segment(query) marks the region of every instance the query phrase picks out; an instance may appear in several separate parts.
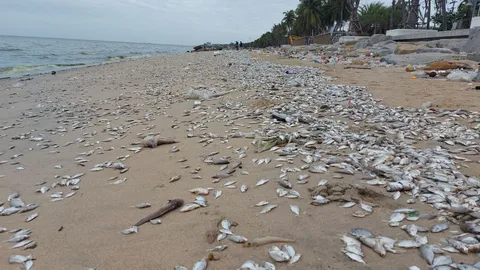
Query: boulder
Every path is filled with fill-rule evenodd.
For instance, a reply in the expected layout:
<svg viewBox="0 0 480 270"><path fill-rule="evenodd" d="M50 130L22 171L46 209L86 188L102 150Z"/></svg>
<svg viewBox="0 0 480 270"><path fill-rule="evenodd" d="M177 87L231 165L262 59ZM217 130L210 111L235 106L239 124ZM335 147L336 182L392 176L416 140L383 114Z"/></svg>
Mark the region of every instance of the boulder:
<svg viewBox="0 0 480 270"><path fill-rule="evenodd" d="M476 27L471 29L470 28L469 37L467 41L461 50L469 54L480 54L480 45L479 47L480 41L480 27Z"/></svg>
<svg viewBox="0 0 480 270"><path fill-rule="evenodd" d="M368 40L362 40L360 41L355 44L355 49L364 49L368 47L369 47L369 45Z"/></svg>
<svg viewBox="0 0 480 270"><path fill-rule="evenodd" d="M416 51L416 53L455 53L451 50L446 48L418 48Z"/></svg>
<svg viewBox="0 0 480 270"><path fill-rule="evenodd" d="M392 40L392 38L391 36L387 36L383 34L374 34L373 37L372 35L368 41L368 44L371 46L376 44L380 42L383 42Z"/></svg>
<svg viewBox="0 0 480 270"><path fill-rule="evenodd" d="M416 53L417 49L421 48L421 45L418 45L406 43L402 43L398 44L395 50L395 54L401 55L408 54Z"/></svg>
<svg viewBox="0 0 480 270"><path fill-rule="evenodd" d="M473 81L478 82L480 82L480 71L478 72L477 73L477 74L475 78L474 77Z"/></svg>
<svg viewBox="0 0 480 270"><path fill-rule="evenodd" d="M445 60L450 60L454 58L455 54L432 53L424 53L420 54L416 54L402 55L393 54L382 57L380 61L389 64L406 64L417 65L424 64L436 61Z"/></svg>
<svg viewBox="0 0 480 270"><path fill-rule="evenodd" d="M480 53L471 53L467 54L467 59L478 62L480 62Z"/></svg>
<svg viewBox="0 0 480 270"><path fill-rule="evenodd" d="M430 48L444 48L449 49L455 52L459 53L464 45L466 44L467 40L468 39L442 39L440 40L436 40L426 43L426 46Z"/></svg>

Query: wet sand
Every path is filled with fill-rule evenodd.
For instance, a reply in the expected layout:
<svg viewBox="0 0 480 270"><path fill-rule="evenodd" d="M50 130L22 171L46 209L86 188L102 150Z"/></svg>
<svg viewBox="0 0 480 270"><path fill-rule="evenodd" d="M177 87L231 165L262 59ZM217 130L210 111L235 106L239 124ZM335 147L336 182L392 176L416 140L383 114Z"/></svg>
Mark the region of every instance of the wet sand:
<svg viewBox="0 0 480 270"><path fill-rule="evenodd" d="M373 214L365 218L355 218L350 215L360 208L341 208L335 203L322 206L311 206L307 189L316 186L320 179L328 179L329 183L352 184L358 182L358 176L346 176L342 179L334 179L329 175L311 175L309 184L295 186L303 198L292 200L277 197L275 180L278 176L277 162L259 165L252 163L253 158L278 157L271 152L254 154L250 139L230 139L224 144L217 139L203 148L198 137L186 138L187 133L201 134L207 131L222 136L233 127L225 125L229 120L217 119L192 132L190 123L201 120L204 115L197 113L185 116L184 112L192 109L194 101L182 98L191 86L201 84L233 92L221 98L202 102L209 114L216 113L218 107L228 101L252 104L251 94L262 89L243 89L241 80L231 80L228 72L241 72L242 68L226 57L205 53L157 57L59 73L55 76L37 76L20 87L12 87L18 80L0 80L1 159L20 164L0 164L0 199L5 202L9 194L17 191L26 203L39 203L38 218L27 224L24 219L33 212L0 217L0 227L30 229L38 247L32 250L12 250L10 242L0 244L0 268L16 269L18 265L8 265L8 257L14 254L33 254L37 258L33 269L172 269L176 265L184 265L190 269L196 261L207 255L206 250L218 244L208 244L205 234L221 216L240 224L231 231L250 239L268 235L294 239L293 246L303 257L292 266L276 262L277 269L405 269L412 264L427 270L427 265L415 249L401 250L400 254L388 254L384 259L364 246L366 266L352 261L341 252L343 245L339 237L354 227L362 227L395 239L410 239L404 231L388 226L387 220L394 209L413 206L406 203L407 195L394 202L383 188L371 187L387 196L361 199L378 205ZM204 164L203 157L212 151L219 151L219 156L236 156L231 149L249 146L242 170L248 171L251 175L237 175L226 180L237 180L237 187L244 183L250 187L246 193L222 188L224 194L217 199L207 196L209 206L185 213L176 211L161 218L163 224L153 225L148 223L141 226L137 234L125 235L119 233L159 208L169 199L182 198L188 203L195 198L187 190L198 187L220 187L223 182L214 184L210 177L219 171L218 166ZM217 254L220 259L209 263L208 269L237 269L245 260L272 261L267 254L268 246L248 248L227 241L228 249ZM387 104L420 106L423 102L408 94L402 99L392 87L385 88L393 97L378 90L386 84L371 85L372 78L355 71L340 70L329 74L339 76L339 83L355 82L367 87ZM86 172L81 179L80 188L73 197L57 202L51 202L50 191L44 194L37 193L35 183L46 181L46 186L59 181L54 175L71 175ZM438 93L424 100L438 104L473 109L480 104L479 92L464 90L468 86L459 83L461 94L444 97ZM136 154L127 150L132 142L139 141L138 134L153 132L178 140L179 152L171 153L172 144L144 150ZM96 164L112 161L127 154L131 156L123 163L131 169L123 174L108 168L99 172L89 171ZM52 140L50 148L39 149L38 142L27 140L11 140L15 136L26 132ZM279 205L271 213L257 216L261 209L251 207L262 199ZM235 127L244 132L263 127L246 119L237 119ZM79 153L96 149L83 168L74 162ZM475 255L450 254L458 262L475 262ZM436 212L428 204L416 203L414 207L422 213ZM436 244L450 233L429 234L429 241ZM200 166L202 179L192 179L189 171ZM111 185L108 179L114 176L128 180L120 185ZM392 75L395 87L406 88L399 83L411 80ZM290 204L299 205L302 214L298 217L288 209ZM131 207L142 202L150 202L153 206L144 210ZM273 179L263 186L253 187L261 177ZM179 181L170 184L168 179L177 174L183 175ZM422 221L414 224L429 227L434 221ZM69 187L56 187L54 191L70 192ZM0 234L0 241L9 240L7 232ZM59 126L66 127L67 132L54 132ZM86 140L64 146L80 137ZM27 117L24 113L36 113L37 117ZM295 162L298 167L302 164L299 157ZM355 78L349 78L352 73L360 75ZM449 230L459 230L453 224ZM177 162L184 157L188 162ZM442 83L446 88L454 85ZM21 157L10 159L17 153ZM63 165L57 170L54 165ZM25 170L16 170L21 165ZM472 172L478 176L480 170ZM384 70L393 74L397 71Z"/></svg>

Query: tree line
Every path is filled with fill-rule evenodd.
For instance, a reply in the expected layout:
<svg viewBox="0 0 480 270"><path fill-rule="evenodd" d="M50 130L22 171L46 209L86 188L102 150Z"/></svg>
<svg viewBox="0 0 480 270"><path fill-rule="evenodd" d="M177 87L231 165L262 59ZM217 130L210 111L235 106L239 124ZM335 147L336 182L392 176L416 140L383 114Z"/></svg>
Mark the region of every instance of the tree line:
<svg viewBox="0 0 480 270"><path fill-rule="evenodd" d="M392 0L392 4L388 6L380 2L360 5L360 0L300 0L296 9L284 12L281 22L274 24L271 30L265 33L248 45L252 47L260 47L277 46L289 43L289 36L314 36L325 32L342 33L348 21L350 32L356 35L363 35L384 34L387 30L399 28L423 28L430 29L431 23L434 28L446 30L451 28L454 22L462 22L463 28L468 28L470 23L471 7L467 4L469 0L463 0L457 9L454 4L447 10L448 0L426 0L421 9L420 0ZM430 15L432 8L432 1L434 1L436 13L432 16Z"/></svg>

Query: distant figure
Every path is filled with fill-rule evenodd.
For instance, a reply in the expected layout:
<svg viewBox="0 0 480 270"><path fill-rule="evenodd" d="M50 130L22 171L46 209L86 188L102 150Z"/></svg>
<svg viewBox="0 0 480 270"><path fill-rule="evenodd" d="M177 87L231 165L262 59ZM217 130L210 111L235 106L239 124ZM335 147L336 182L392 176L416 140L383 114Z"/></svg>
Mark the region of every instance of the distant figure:
<svg viewBox="0 0 480 270"><path fill-rule="evenodd" d="M243 43L241 41L239 45L240 47L241 50L243 47Z"/></svg>
<svg viewBox="0 0 480 270"><path fill-rule="evenodd" d="M236 49L238 52L239 48L239 43L237 40L235 44L236 45Z"/></svg>

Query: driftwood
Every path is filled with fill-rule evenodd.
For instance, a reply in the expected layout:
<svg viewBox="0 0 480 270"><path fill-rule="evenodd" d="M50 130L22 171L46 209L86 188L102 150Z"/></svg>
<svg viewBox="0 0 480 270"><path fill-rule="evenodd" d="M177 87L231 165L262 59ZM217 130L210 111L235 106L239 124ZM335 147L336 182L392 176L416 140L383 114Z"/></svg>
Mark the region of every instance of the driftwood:
<svg viewBox="0 0 480 270"><path fill-rule="evenodd" d="M173 199L175 200L170 200L163 206L157 211L151 214L137 222L134 226L140 226L149 221L160 217L180 207L185 203L182 199Z"/></svg>
<svg viewBox="0 0 480 270"><path fill-rule="evenodd" d="M372 69L370 67L354 66L347 66L343 68L346 69L364 69L368 70Z"/></svg>

